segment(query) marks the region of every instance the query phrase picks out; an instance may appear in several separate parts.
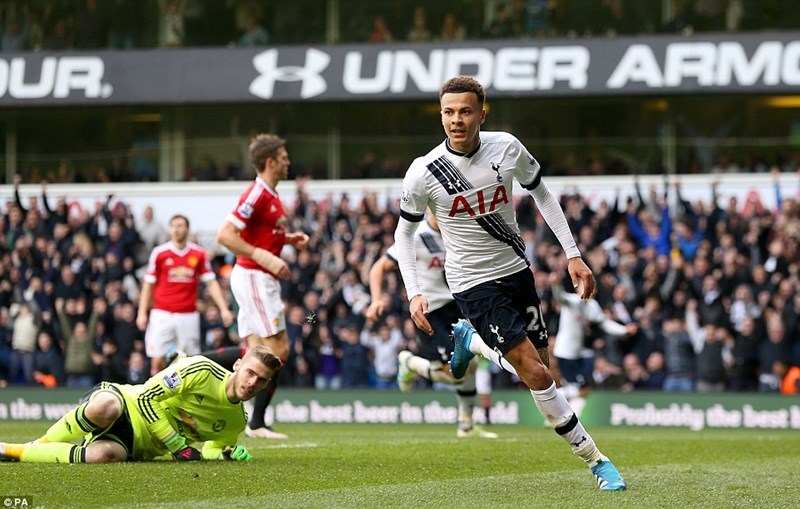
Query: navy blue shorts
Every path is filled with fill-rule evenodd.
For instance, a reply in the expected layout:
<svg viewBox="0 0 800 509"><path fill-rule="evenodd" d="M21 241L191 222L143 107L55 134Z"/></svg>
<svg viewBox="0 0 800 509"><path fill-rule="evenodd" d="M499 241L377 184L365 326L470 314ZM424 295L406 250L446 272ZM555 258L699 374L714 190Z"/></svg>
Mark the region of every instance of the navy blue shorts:
<svg viewBox="0 0 800 509"><path fill-rule="evenodd" d="M453 350L452 331L452 325L462 317L458 306L454 301L445 306L429 313L427 318L434 331L432 337L418 329L416 337L420 356L431 361L440 361L446 364L450 359Z"/></svg>
<svg viewBox="0 0 800 509"><path fill-rule="evenodd" d="M576 384L584 388L587 384L587 380L584 368L585 364L584 359L565 359L557 357L558 368L561 374L562 379L562 383L567 383Z"/></svg>
<svg viewBox="0 0 800 509"><path fill-rule="evenodd" d="M468 318L488 346L505 354L521 341L528 338L537 349L548 347L548 333L542 316L540 302L531 270L527 268L517 273L482 283L465 291L453 295L464 317Z"/></svg>

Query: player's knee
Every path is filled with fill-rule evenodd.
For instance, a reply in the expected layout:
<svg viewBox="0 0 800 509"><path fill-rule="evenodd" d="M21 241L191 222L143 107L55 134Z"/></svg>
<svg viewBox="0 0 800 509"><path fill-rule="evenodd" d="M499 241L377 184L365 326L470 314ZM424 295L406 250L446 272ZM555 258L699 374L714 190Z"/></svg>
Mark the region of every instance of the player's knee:
<svg viewBox="0 0 800 509"><path fill-rule="evenodd" d="M104 427L108 426L121 416L122 408L118 398L113 394L107 391L102 391L95 396L87 406L86 411L87 418L96 425L100 427Z"/></svg>
<svg viewBox="0 0 800 509"><path fill-rule="evenodd" d="M85 459L87 463L106 463L121 462L126 460L127 455L123 447L118 444L110 442L96 442L87 446Z"/></svg>

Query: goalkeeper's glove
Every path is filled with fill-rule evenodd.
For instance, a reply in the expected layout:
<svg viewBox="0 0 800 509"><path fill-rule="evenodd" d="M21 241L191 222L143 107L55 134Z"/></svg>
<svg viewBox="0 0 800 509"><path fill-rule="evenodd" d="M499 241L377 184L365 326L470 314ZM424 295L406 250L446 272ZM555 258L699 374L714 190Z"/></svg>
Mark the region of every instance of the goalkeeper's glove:
<svg viewBox="0 0 800 509"><path fill-rule="evenodd" d="M240 461L251 462L252 457L248 450L244 446L238 445L232 448L228 447L225 448L222 453L224 458L228 460L236 461Z"/></svg>
<svg viewBox="0 0 800 509"><path fill-rule="evenodd" d="M172 454L173 458L177 461L194 461L203 459L201 453L187 444L185 437L177 433L175 433L163 442L167 448Z"/></svg>
<svg viewBox="0 0 800 509"><path fill-rule="evenodd" d="M185 448L178 451L172 454L173 458L177 461L197 461L202 460L202 455L197 449L187 446Z"/></svg>
<svg viewBox="0 0 800 509"><path fill-rule="evenodd" d="M268 251L261 248L255 248L252 255L252 259L262 267L271 273L277 276L285 266L289 268L284 260Z"/></svg>

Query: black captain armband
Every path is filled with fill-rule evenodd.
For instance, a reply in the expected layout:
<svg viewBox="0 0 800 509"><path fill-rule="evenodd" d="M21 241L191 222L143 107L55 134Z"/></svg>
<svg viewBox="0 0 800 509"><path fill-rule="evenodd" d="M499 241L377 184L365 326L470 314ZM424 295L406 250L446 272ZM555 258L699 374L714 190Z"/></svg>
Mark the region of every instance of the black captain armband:
<svg viewBox="0 0 800 509"><path fill-rule="evenodd" d="M527 184L521 184L521 188L522 187L527 190L530 191L534 190L540 184L541 180L541 171L534 179L531 183Z"/></svg>
<svg viewBox="0 0 800 509"><path fill-rule="evenodd" d="M401 210L400 212L400 216L407 221L416 223L422 221L424 217L424 215L415 215Z"/></svg>

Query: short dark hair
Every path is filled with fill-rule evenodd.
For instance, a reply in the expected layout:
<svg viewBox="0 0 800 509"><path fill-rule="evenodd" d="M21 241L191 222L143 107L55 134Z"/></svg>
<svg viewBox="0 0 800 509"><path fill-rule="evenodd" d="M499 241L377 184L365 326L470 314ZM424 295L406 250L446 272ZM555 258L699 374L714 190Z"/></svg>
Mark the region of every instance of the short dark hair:
<svg viewBox="0 0 800 509"><path fill-rule="evenodd" d="M285 140L274 134L259 134L250 142L249 149L250 159L257 173L264 168L265 163L268 158L276 158L278 150L286 144Z"/></svg>
<svg viewBox="0 0 800 509"><path fill-rule="evenodd" d="M446 81L441 87L439 96L440 100L444 94L451 93L458 93L471 92L475 94L480 105L483 106L486 98L485 89L478 81L471 77L467 76L457 76Z"/></svg>
<svg viewBox="0 0 800 509"><path fill-rule="evenodd" d="M169 223L170 225L174 220L178 219L182 219L186 223L187 229L190 225L190 223L187 217L181 214L175 214L170 218Z"/></svg>
<svg viewBox="0 0 800 509"><path fill-rule="evenodd" d="M275 371L280 370L283 364L279 357L273 354L270 349L262 345L257 345L247 350L245 357L251 356L258 358L265 366L274 372Z"/></svg>

